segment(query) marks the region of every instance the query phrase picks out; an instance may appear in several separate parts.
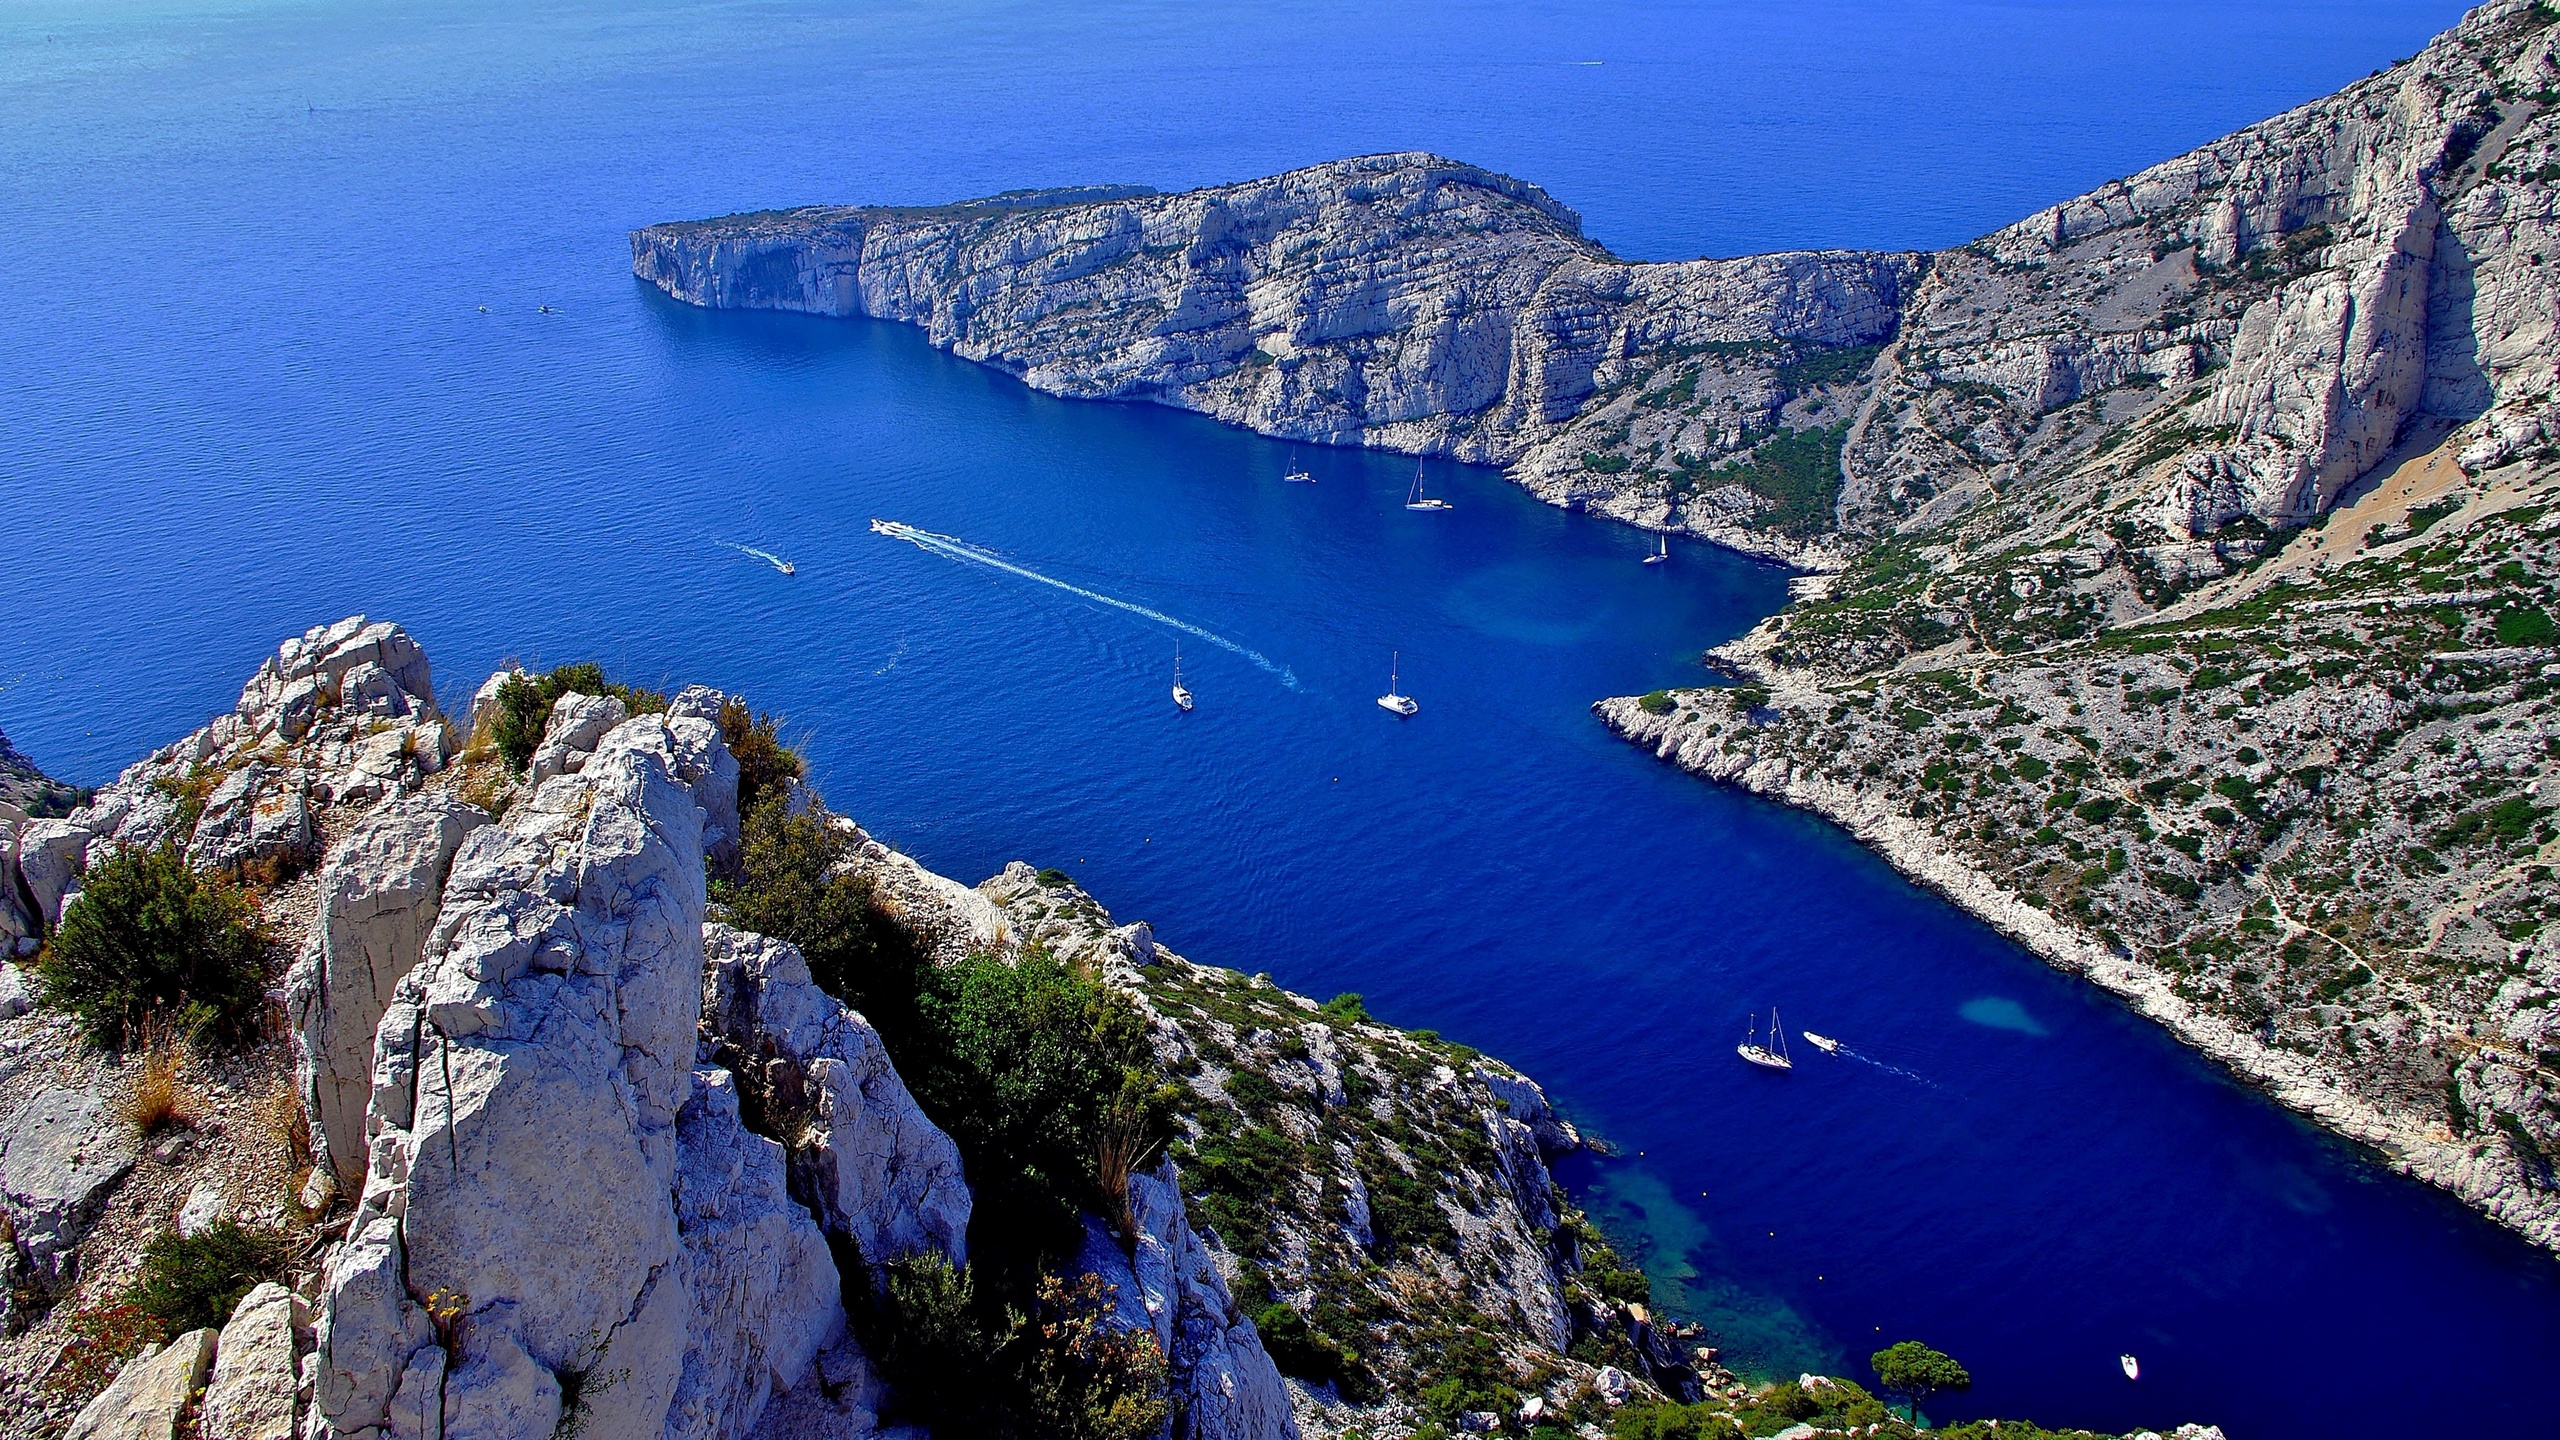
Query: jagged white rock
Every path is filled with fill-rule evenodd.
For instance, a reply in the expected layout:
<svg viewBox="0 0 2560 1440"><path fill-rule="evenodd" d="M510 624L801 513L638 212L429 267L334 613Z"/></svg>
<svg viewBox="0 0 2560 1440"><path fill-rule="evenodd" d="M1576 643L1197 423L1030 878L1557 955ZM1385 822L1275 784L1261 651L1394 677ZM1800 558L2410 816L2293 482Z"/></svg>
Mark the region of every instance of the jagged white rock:
<svg viewBox="0 0 2560 1440"><path fill-rule="evenodd" d="M447 872L464 837L490 819L483 811L443 794L395 799L371 811L333 851L320 877L319 913L307 944L286 982L287 1006L297 1040L297 1079L311 1123L316 1163L329 1167L341 1192L356 1193L364 1179L368 1143L364 1121L371 1095L374 1034L396 984L415 966L434 924Z"/></svg>
<svg viewBox="0 0 2560 1440"><path fill-rule="evenodd" d="M755 1071L774 1125L788 1130L793 1165L822 1228L851 1240L866 1262L876 1267L927 1249L963 1265L972 1203L957 1145L919 1110L871 1023L816 986L798 949L784 942L715 923L704 928L704 1028L723 1044L722 1058Z"/></svg>
<svg viewBox="0 0 2560 1440"><path fill-rule="evenodd" d="M201 1440L293 1440L297 1379L294 1339L296 1296L277 1283L260 1283L242 1299L220 1332L210 1378L204 1393L197 1432Z"/></svg>

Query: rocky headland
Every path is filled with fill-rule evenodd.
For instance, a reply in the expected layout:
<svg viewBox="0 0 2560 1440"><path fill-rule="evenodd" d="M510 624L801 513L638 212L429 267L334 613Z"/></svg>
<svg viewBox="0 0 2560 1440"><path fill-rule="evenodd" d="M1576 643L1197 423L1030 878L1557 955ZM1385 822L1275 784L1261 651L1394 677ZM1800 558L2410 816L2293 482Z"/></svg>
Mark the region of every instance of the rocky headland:
<svg viewBox="0 0 2560 1440"><path fill-rule="evenodd" d="M1373 156L1184 195L1027 195L925 211L816 207L635 231L634 272L686 301L898 319L1052 393L1158 401L1286 436L1497 463L1539 497L1804 566L1789 608L1711 658L1742 684L1603 701L1604 722L1693 772L1819 811L2037 952L2106 986L2282 1099L2547 1246L2560 1246L2560 953L2549 938L2556 787L2549 697L2560 670L2550 498L2560 454L2560 55L2548 6L2497 0L2409 58L2323 99L1937 254L1805 253L1656 265L1614 259L1536 187L1427 155Z"/></svg>

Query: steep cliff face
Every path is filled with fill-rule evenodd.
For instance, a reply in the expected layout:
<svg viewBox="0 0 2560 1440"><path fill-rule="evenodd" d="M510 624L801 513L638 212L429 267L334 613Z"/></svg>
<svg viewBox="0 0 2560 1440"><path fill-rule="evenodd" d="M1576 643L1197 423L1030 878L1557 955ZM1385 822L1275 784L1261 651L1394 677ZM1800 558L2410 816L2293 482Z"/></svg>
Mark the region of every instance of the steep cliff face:
<svg viewBox="0 0 2560 1440"><path fill-rule="evenodd" d="M2560 674L2554 319L2560 316L2560 114L2553 11L2504 3L2481 8L2414 58L2325 99L1939 257L1846 440L1842 520L1870 537L1845 572L1801 583L1797 603L1715 657L1755 685L1605 701L1604 722L1684 768L1822 812L2052 960L2085 974L2291 1103L2545 1245L2560 1247L2560 1094L2552 1082L2557 809L2552 689Z"/></svg>
<svg viewBox="0 0 2560 1440"><path fill-rule="evenodd" d="M1050 394L1168 403L1279 436L1508 464L1527 461L1549 499L1606 504L1618 493L1625 436L1605 444L1574 424L1597 397L1679 356L1712 356L1732 402L1693 429L1715 453L1750 449L1788 401L1774 375L1791 361L1887 340L1919 263L1916 256L1810 252L1674 264L1627 264L1582 236L1578 216L1531 184L1432 156L1399 153L1334 162L1262 180L1168 196L1129 194L1105 200L1039 195L924 209L819 207L648 227L632 234L635 273L688 303L889 319L921 326L936 345L1010 371Z"/></svg>

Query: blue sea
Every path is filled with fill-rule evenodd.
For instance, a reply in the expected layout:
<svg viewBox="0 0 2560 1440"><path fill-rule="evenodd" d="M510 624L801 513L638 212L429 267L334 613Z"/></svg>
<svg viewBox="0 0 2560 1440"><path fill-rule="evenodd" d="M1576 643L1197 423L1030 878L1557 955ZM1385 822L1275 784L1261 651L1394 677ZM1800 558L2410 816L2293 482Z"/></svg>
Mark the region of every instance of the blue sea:
<svg viewBox="0 0 2560 1440"><path fill-rule="evenodd" d="M629 680L715 682L786 714L833 803L946 873L973 879L1016 857L1061 867L1178 950L1456 1037L1524 1066L1618 1153L1571 1162L1563 1176L1656 1276L1658 1296L1756 1374L1862 1370L1879 1344L1919 1337L1968 1363L1977 1386L1935 1409L2107 1428L2213 1420L2234 1438L2550 1433L2540 1375L2560 1348L2560 1266L2310 1128L1897 876L1825 824L1688 779L1602 733L1589 701L1703 678L1696 656L1782 604L1783 573L1700 545L1643 568L1649 537L1533 504L1489 471L1431 464L1451 514L1404 512L1409 459L1302 451L1316 485L1282 485L1286 448L1171 411L1040 398L888 325L685 310L630 279L625 231L650 221L809 201L928 202L1034 184L1222 182L1349 153L1425 147L1541 182L1624 255L1663 259L1794 246L1942 247L2312 97L2415 49L2459 14L2454 3L1914 3L1293 5L880 3L18 4L0 15L0 500L9 560L0 617L0 729L59 776L91 783L216 712L279 637L356 610L408 624L457 701L500 660L598 659ZM1731 1047L1768 1007L1855 1049L1778 1077L1740 1065ZM874 516L949 535L1071 589L870 533ZM1401 722L1374 706L1393 662L1422 712ZM1198 710L1167 702L1177 640ZM789 557L790 578L733 545Z"/></svg>

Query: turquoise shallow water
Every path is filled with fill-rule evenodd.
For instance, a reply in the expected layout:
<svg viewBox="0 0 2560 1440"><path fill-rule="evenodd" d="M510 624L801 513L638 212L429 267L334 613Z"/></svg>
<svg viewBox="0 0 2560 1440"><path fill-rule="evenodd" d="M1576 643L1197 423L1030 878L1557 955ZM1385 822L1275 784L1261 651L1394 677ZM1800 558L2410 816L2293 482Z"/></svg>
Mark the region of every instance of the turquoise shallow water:
<svg viewBox="0 0 2560 1440"><path fill-rule="evenodd" d="M281 634L358 609L409 623L459 693L505 654L732 685L790 714L834 800L939 869L973 879L1014 856L1062 866L1180 950L1445 1032L1521 1063L1622 1152L1564 1170L1684 1308L1755 1368L1850 1367L1884 1339L1924 1337L1972 1365L1978 1390L1944 1409L2101 1426L2216 1419L2236 1438L2540 1427L2529 1386L2560 1338L2554 1266L2430 1193L2387 1177L1924 894L1820 823L1698 784L1605 737L1588 701L1697 678L1696 653L1783 603L1782 574L1700 546L1648 570L1635 534L1534 505L1487 471L1433 465L1453 514L1401 511L1410 461L1308 450L1316 486L1281 486L1286 450L1186 415L1040 398L888 326L687 311L631 282L623 231L643 221L814 199L932 200L1035 183L1226 180L1338 154L1420 145L1540 180L1626 253L1662 257L1805 244L1948 244L2306 97L2416 47L2454 8L2054 4L1246 10L1195 6L447 6L378 14L274 5L12 7L0 21L0 211L13 304L0 316L0 498L15 562L0 617L0 728L59 774L91 782L216 710ZM1209 630L1285 669L1185 637L1195 714L1165 703L1176 631L1140 615L868 532L877 515L958 537L1027 570ZM1772 1005L1859 1052L1771 1078L1730 1055L1748 1013ZM1391 650L1424 711L1400 724L1374 707ZM793 579L727 545L788 555Z"/></svg>

